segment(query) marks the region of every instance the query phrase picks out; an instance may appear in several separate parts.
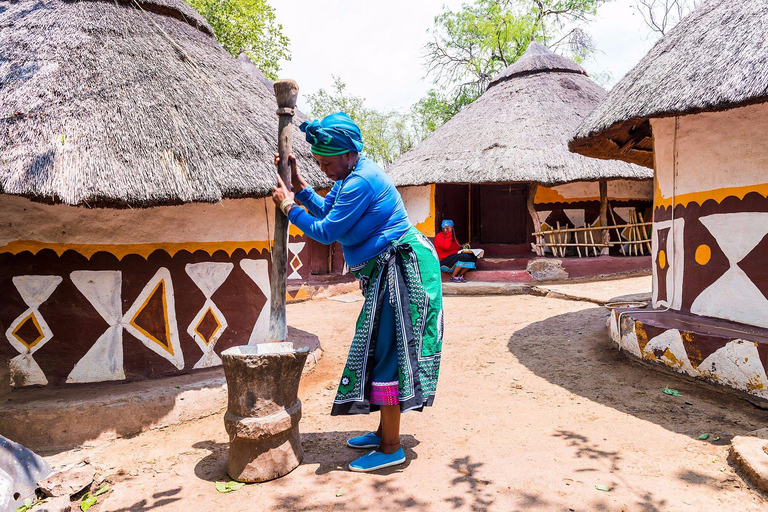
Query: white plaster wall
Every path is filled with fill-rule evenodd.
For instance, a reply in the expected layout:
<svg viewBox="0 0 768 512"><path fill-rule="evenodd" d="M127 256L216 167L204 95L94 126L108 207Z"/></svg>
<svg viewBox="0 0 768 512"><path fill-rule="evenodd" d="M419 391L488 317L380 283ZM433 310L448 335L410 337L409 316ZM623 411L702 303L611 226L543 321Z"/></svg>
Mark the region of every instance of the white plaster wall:
<svg viewBox="0 0 768 512"><path fill-rule="evenodd" d="M720 189L752 186L768 183L768 104L759 104L721 112L704 113L679 117L677 138L677 161L676 196ZM672 198L675 118L651 119L653 129L656 173L660 190L663 198Z"/></svg>
<svg viewBox="0 0 768 512"><path fill-rule="evenodd" d="M573 182L551 187L549 188L566 199L578 199L599 197L599 186L598 182Z"/></svg>
<svg viewBox="0 0 768 512"><path fill-rule="evenodd" d="M610 199L625 200L637 200L639 199L651 201L653 198L653 179L641 180L643 181L623 180L614 180L608 181L608 196Z"/></svg>
<svg viewBox="0 0 768 512"><path fill-rule="evenodd" d="M423 185L421 186L398 187L400 193L412 224L416 226L424 222L430 217L431 209L432 193L432 185Z"/></svg>
<svg viewBox="0 0 768 512"><path fill-rule="evenodd" d="M34 202L22 197L0 194L0 248L16 240L77 244L138 244L236 241L264 241L270 239L274 225L274 206L270 198L225 200L220 203L198 203L140 209L116 209L75 207L64 205L50 205Z"/></svg>

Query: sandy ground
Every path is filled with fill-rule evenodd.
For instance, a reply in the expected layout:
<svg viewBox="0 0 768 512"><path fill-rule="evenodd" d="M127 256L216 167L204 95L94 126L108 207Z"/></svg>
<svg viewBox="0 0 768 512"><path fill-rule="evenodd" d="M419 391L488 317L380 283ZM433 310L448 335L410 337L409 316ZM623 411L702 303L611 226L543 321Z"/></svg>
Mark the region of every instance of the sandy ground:
<svg viewBox="0 0 768 512"><path fill-rule="evenodd" d="M450 297L446 299L446 334L442 369L435 406L423 413L409 413L403 417L403 441L408 459L407 465L373 474L349 473L345 465L361 453L343 446L346 438L375 428L376 416L330 417L329 410L361 303L323 300L291 305L288 312L292 325L319 335L325 354L319 365L302 381L304 463L285 478L224 494L215 491L214 481L227 479L224 472L228 444L221 415L80 451L63 453L49 459L56 464L88 455L113 482L113 489L90 511L252 511L410 510L699 511L766 511L768 501L745 484L725 462L730 437L765 426L768 414L740 399L635 363L616 351L606 336L606 310L589 303L523 295L503 297ZM682 391L682 398L662 394L665 385ZM713 433L707 441L697 439L704 432Z"/></svg>

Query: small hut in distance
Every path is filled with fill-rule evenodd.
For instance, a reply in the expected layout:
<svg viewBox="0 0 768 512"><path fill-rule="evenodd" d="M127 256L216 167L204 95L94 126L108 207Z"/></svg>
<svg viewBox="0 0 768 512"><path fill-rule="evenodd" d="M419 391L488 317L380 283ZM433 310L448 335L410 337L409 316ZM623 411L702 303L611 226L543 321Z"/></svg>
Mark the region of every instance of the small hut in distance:
<svg viewBox="0 0 768 512"><path fill-rule="evenodd" d="M648 169L624 162L589 159L568 151L568 140L584 118L606 94L577 63L554 53L538 42L531 42L525 54L495 78L483 95L390 166L387 171L400 189L415 225L429 236L434 236L444 218L453 220L459 240L484 248L487 256L530 255L532 250L542 255L548 239L533 236L543 229L607 225L609 221L608 202L613 209L615 224L626 224L652 205L652 174ZM597 231L594 235L590 255L608 252ZM585 240L582 232L571 232L558 239L562 244ZM565 248L556 246L554 252L563 256ZM619 242L622 235L613 230L614 241ZM572 251L585 252L588 248L582 247Z"/></svg>

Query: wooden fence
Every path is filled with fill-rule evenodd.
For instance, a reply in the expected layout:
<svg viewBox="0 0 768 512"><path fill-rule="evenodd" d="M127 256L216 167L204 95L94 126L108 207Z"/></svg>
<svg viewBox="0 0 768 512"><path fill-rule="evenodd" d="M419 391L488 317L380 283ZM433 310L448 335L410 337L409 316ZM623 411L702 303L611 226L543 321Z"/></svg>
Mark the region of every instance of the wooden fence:
<svg viewBox="0 0 768 512"><path fill-rule="evenodd" d="M532 244L534 252L540 256L545 256L545 248L549 248L554 257L565 257L569 248L575 248L576 256L581 257L598 256L606 253L610 247L619 246L620 253L625 256L639 256L651 254L651 241L649 229L653 222L643 222L642 214L632 212L630 223L618 225L581 227L577 228L561 228L559 222L554 229L534 232L535 243ZM610 232L616 233L617 241L610 241Z"/></svg>

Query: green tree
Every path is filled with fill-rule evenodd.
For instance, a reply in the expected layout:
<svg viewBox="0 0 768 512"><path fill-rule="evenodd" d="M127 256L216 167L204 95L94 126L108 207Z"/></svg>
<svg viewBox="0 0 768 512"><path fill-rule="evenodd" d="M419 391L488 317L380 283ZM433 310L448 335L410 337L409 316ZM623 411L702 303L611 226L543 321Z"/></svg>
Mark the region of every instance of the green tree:
<svg viewBox="0 0 768 512"><path fill-rule="evenodd" d="M242 50L265 75L274 80L280 68L278 63L282 60L290 60L289 40L282 32L282 25L277 24L274 9L264 0L185 0L206 19L213 29L220 44L236 58Z"/></svg>
<svg viewBox="0 0 768 512"><path fill-rule="evenodd" d="M606 0L476 0L470 4L466 3L457 11L446 9L435 18L435 25L431 32L432 41L426 45L425 62L428 76L432 77L436 87L414 106L418 116L426 123L425 132L432 131L482 94L494 76L521 57L533 39L580 62L594 50L592 41L583 27Z"/></svg>
<svg viewBox="0 0 768 512"><path fill-rule="evenodd" d="M364 98L352 95L347 92L345 83L337 76L333 76L333 85L330 90L320 89L316 93L307 95L311 117L322 118L330 114L338 112L345 112L361 128L364 144L363 154L385 167L394 161L398 156L412 148L418 139L414 130L411 117L394 111L386 112L381 112L366 106Z"/></svg>

